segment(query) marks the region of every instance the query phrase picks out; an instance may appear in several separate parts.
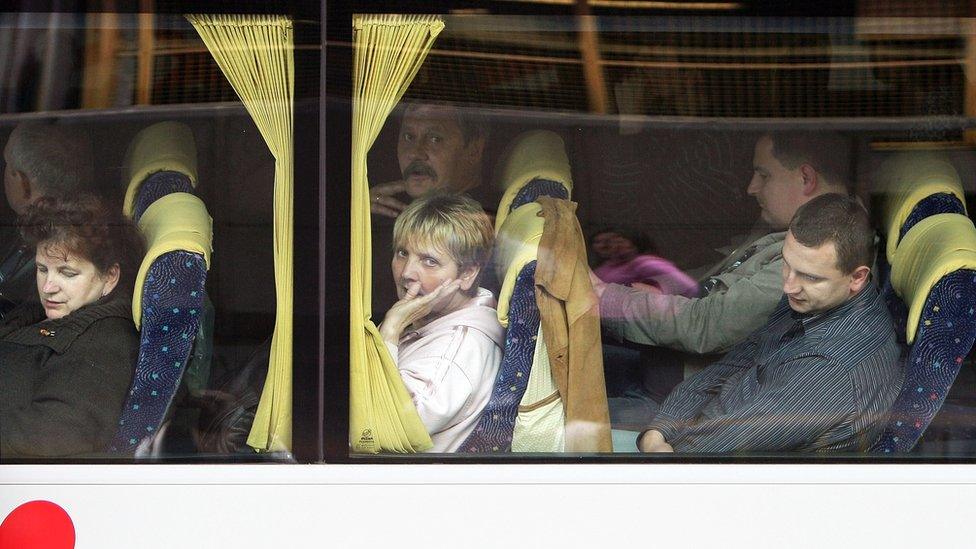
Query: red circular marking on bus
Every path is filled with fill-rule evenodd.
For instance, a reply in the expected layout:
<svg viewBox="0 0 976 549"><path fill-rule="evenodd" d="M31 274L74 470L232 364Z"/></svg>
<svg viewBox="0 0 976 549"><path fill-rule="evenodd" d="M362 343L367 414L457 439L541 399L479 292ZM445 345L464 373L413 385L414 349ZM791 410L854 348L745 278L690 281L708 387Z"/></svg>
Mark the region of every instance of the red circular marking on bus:
<svg viewBox="0 0 976 549"><path fill-rule="evenodd" d="M0 525L0 549L73 549L75 542L75 530L70 516L57 504L47 501L38 500L22 504L13 510Z"/></svg>

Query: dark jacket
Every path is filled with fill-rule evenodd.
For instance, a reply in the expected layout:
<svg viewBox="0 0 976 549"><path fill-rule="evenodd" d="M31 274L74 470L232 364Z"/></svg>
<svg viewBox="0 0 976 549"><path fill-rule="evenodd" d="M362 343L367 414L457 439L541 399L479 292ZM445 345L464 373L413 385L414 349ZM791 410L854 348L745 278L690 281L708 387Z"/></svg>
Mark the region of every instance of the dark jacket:
<svg viewBox="0 0 976 549"><path fill-rule="evenodd" d="M28 303L14 311L0 328L0 457L33 456L64 456L105 451L116 430L123 404L131 383L139 349L139 337L132 320L130 300L125 296L112 295L80 309L61 319L46 321L43 310L37 302Z"/></svg>
<svg viewBox="0 0 976 549"><path fill-rule="evenodd" d="M35 272L34 249L25 245L19 235L9 231L0 231L0 263L0 321L23 303L36 296L36 281Z"/></svg>

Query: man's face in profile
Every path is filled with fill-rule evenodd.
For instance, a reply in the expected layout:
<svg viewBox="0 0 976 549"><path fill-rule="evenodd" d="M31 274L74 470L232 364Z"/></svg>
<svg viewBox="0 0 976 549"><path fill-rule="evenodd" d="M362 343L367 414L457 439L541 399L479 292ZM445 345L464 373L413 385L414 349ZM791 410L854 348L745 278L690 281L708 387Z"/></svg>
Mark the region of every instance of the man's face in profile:
<svg viewBox="0 0 976 549"><path fill-rule="evenodd" d="M4 191L8 204L18 215L24 213L30 201L24 196L22 187L19 179L11 165L11 157L10 152L14 137L11 137L7 142L3 150L3 156L4 164L3 175Z"/></svg>
<svg viewBox="0 0 976 549"><path fill-rule="evenodd" d="M401 122L397 150L399 165L407 193L414 199L433 189L451 189L461 191L466 190L474 178L471 170L480 170L481 143L474 141L466 143L458 122L455 107L435 105L416 105L408 107Z"/></svg>
<svg viewBox="0 0 976 549"><path fill-rule="evenodd" d="M761 209L761 218L772 228L778 230L786 229L796 210L803 202L803 178L800 169L791 169L783 165L773 154L774 144L768 136L764 136L756 143L753 160L754 173L746 192L756 199Z"/></svg>

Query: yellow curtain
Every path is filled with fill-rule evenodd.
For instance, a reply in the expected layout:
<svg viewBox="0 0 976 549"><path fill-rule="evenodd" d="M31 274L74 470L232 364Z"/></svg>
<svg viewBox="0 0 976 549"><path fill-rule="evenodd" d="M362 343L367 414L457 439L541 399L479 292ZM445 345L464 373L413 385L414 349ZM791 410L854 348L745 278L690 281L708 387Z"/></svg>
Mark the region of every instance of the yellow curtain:
<svg viewBox="0 0 976 549"><path fill-rule="evenodd" d="M294 95L293 26L290 19L280 16L204 15L188 15L187 18L197 31L250 114L275 159L274 208L273 224L276 300L276 321L272 341L269 369L257 413L247 443L261 451L289 451L291 446L292 391L293 221L293 111Z"/></svg>
<svg viewBox="0 0 976 549"><path fill-rule="evenodd" d="M350 351L350 443L353 451L367 453L388 452L419 452L431 447L431 441L401 380L391 357L371 318L371 230L366 162L367 154L390 113L404 93L425 59L436 37L445 26L437 16L364 15L354 17L354 70L352 144Z"/></svg>

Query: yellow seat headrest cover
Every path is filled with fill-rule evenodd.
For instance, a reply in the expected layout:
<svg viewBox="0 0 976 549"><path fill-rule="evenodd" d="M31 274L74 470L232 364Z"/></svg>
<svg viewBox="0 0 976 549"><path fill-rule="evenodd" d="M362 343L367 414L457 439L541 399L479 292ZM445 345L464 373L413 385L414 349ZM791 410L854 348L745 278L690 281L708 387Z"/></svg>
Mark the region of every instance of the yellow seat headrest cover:
<svg viewBox="0 0 976 549"><path fill-rule="evenodd" d="M883 217L887 239L886 254L890 264L899 244L898 239L901 228L916 205L923 199L933 194L942 193L954 194L965 205L964 191L957 171L945 156L933 153L908 152L900 153L885 161L879 169L879 180L887 197L884 208Z"/></svg>
<svg viewBox="0 0 976 549"><path fill-rule="evenodd" d="M534 179L545 179L562 183L566 188L570 197L573 185L570 166L562 138L554 132L546 130L532 130L519 135L513 143L510 152L500 164L498 170L501 175L498 181L499 186L505 189L496 214L496 234L508 215L511 205L521 189Z"/></svg>
<svg viewBox="0 0 976 549"><path fill-rule="evenodd" d="M891 282L895 291L909 308L906 339L909 344L913 342L922 316L924 304L932 288L945 275L961 269L976 269L976 228L968 217L958 214L940 214L924 219L910 229L899 246L892 263Z"/></svg>
<svg viewBox="0 0 976 549"><path fill-rule="evenodd" d="M143 285L148 271L153 262L165 253L181 250L201 254L209 270L212 248L212 221L203 202L197 197L188 193L173 193L159 198L148 207L140 219L138 225L146 240L147 251L136 278L132 302L133 318L138 329L141 325L141 306Z"/></svg>
<svg viewBox="0 0 976 549"><path fill-rule="evenodd" d="M511 212L499 230L496 238L494 260L498 279L502 281L498 302L497 313L499 321L504 327L508 327L508 314L511 298L518 274L525 265L536 259L539 243L543 232L544 218L538 215L541 211L541 206L535 202L524 205Z"/></svg>
<svg viewBox="0 0 976 549"><path fill-rule="evenodd" d="M134 215L134 206L141 184L149 175L161 171L173 171L185 174L195 188L197 184L197 158L195 142L192 131L187 125L174 121L167 121L152 125L140 131L133 140L127 152L123 173L123 180L128 184L123 206L123 213L130 218Z"/></svg>

